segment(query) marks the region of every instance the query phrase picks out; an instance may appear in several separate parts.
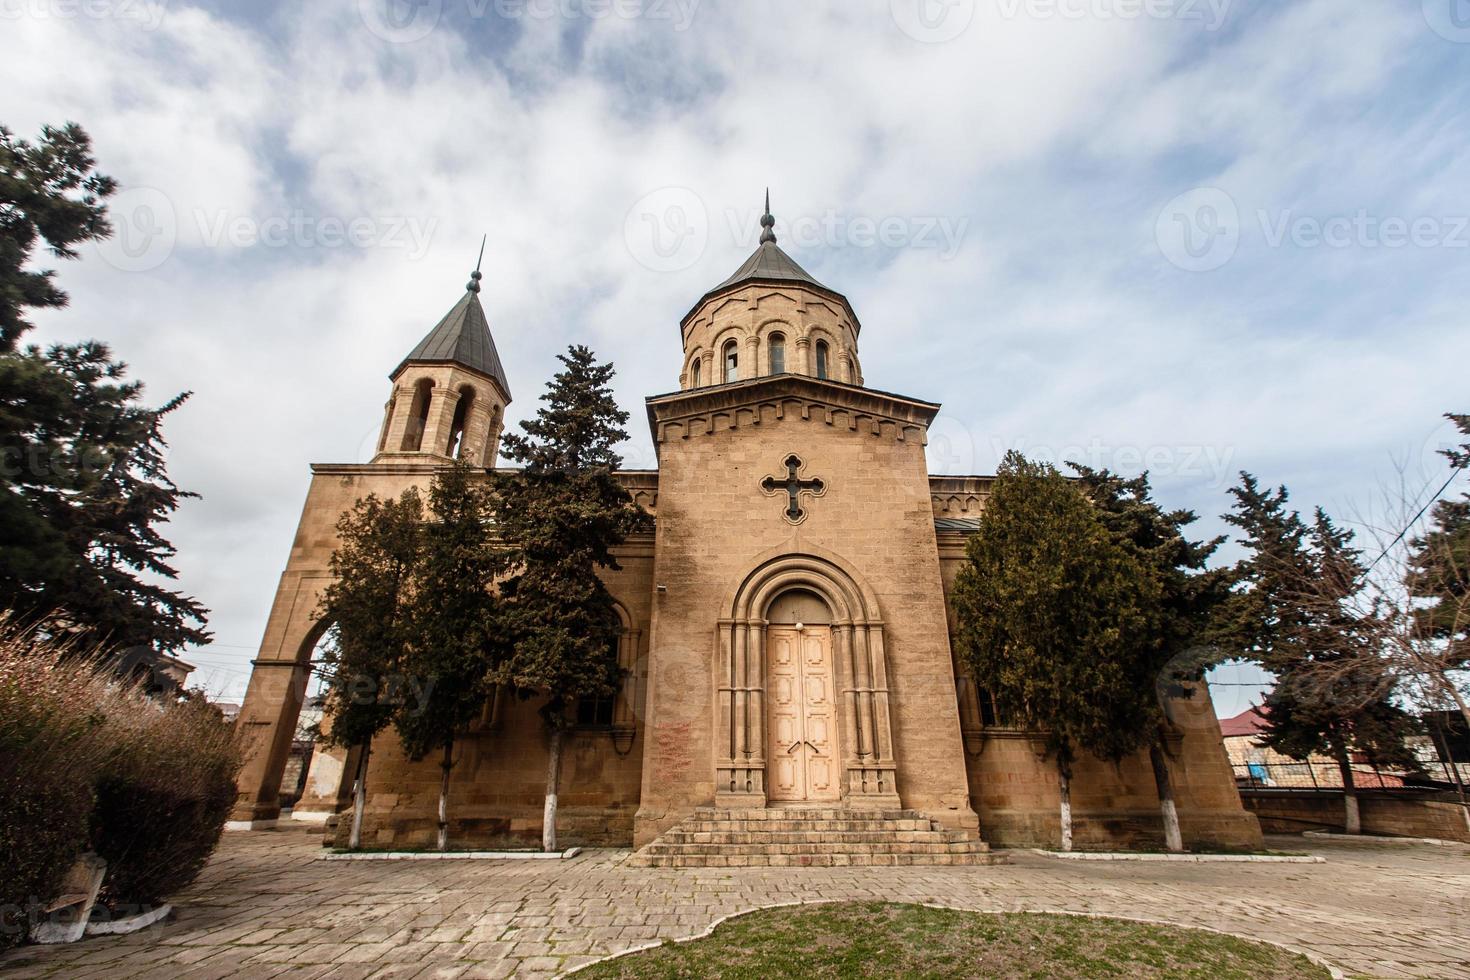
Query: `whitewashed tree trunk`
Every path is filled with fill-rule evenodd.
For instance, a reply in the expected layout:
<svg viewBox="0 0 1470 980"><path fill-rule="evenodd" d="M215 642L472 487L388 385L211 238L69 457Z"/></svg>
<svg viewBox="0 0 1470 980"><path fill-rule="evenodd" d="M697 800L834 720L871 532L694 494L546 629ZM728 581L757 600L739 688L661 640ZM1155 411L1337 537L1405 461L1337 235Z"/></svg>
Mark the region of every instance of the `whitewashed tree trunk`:
<svg viewBox="0 0 1470 980"><path fill-rule="evenodd" d="M552 726L549 733L547 780L543 820L543 852L553 852L557 850L556 824L559 778L563 734L560 726Z"/></svg>
<svg viewBox="0 0 1470 980"><path fill-rule="evenodd" d="M1073 837L1072 814L1070 795L1070 776L1066 766L1059 763L1058 767L1059 777L1060 803L1061 838L1061 851L1070 852L1073 848Z"/></svg>
<svg viewBox="0 0 1470 980"><path fill-rule="evenodd" d="M448 800L451 768L453 764L452 757L454 741L445 742L444 755L441 765L441 780L438 807L438 826L437 849L441 852L446 852L448 848Z"/></svg>
<svg viewBox="0 0 1470 980"><path fill-rule="evenodd" d="M1183 844L1176 803L1174 797L1171 778L1164 753L1161 746L1156 743L1149 747L1150 760L1154 775L1158 794L1167 849L1171 852L1183 852Z"/></svg>
<svg viewBox="0 0 1470 980"><path fill-rule="evenodd" d="M351 851L360 848L366 798L366 777L371 749L371 739L362 744L354 785L354 800L352 821L349 834L348 847Z"/></svg>
<svg viewBox="0 0 1470 980"><path fill-rule="evenodd" d="M1345 829L1346 834L1358 835L1362 833L1359 802L1349 756L1345 749L1338 753L1338 762L1343 782Z"/></svg>

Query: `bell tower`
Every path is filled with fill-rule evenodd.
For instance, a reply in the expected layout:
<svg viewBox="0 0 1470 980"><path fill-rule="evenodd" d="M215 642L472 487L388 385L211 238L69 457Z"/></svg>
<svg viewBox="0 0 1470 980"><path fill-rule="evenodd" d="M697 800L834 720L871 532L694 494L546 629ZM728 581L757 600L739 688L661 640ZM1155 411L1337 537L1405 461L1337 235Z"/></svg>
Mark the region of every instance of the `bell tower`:
<svg viewBox="0 0 1470 980"><path fill-rule="evenodd" d="M393 386L385 411L374 462L402 459L443 460L462 458L475 467L494 467L506 408L512 397L479 297L481 275L478 262L462 298L404 359L390 376Z"/></svg>

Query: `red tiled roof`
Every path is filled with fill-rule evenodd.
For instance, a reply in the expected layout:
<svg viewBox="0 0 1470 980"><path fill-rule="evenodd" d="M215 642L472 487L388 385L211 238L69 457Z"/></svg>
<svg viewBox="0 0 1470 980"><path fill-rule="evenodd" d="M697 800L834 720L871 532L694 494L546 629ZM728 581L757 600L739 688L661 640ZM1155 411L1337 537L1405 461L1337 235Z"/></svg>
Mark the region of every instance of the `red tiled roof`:
<svg viewBox="0 0 1470 980"><path fill-rule="evenodd" d="M1256 707L1252 707L1231 718L1220 720L1222 737L1238 737L1256 735L1265 728L1265 718Z"/></svg>

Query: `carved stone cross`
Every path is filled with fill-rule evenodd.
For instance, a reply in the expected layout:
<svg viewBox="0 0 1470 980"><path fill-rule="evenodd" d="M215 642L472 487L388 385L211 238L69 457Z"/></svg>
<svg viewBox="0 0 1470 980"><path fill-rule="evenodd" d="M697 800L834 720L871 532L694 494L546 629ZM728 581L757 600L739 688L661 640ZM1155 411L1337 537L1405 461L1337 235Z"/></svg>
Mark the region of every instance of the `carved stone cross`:
<svg viewBox="0 0 1470 980"><path fill-rule="evenodd" d="M800 522L806 514L800 506L800 494L805 493L819 497L825 490L825 482L818 478L802 479L799 474L803 464L799 457L793 454L788 456L783 463L787 471L784 480L773 476L764 477L760 485L762 490L769 495L784 491L788 497L788 504L785 514L786 519L793 523Z"/></svg>

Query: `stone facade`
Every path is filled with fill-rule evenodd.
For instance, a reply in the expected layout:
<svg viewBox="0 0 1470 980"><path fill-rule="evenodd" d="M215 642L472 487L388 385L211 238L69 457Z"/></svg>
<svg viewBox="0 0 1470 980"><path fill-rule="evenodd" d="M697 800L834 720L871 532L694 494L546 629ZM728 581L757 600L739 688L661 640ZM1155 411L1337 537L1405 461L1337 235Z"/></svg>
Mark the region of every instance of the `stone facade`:
<svg viewBox="0 0 1470 980"><path fill-rule="evenodd" d="M646 400L659 469L619 474L630 495L655 518L652 532L627 541L605 579L623 618L624 687L612 704L582 706L564 757L559 832L566 843L645 845L676 829L692 843L694 826L721 826L720 811L762 821L772 805L807 804L852 814L852 824L903 821L932 828L936 843L984 854L981 842L1048 844L1057 836L1056 772L1033 737L998 726L953 660L947 599L989 488L987 477L930 476L924 447L938 404L865 387L857 350L860 325L845 297L816 282L777 247L768 227L760 247L737 275L703 297L679 325L684 354L677 391ZM279 785L314 648L325 627L317 614L339 515L368 492L387 497L427 483L453 452L489 466L510 394L471 281L471 292L396 371L378 454L370 465L314 465L306 504L238 723L250 745L235 817L238 826L260 826L277 818ZM451 837L481 845L539 837L547 746L536 703L502 693L458 743L451 781ZM1206 689L1170 705L1176 735L1169 747L1183 831L1188 844L1251 848L1261 845L1258 824L1241 806ZM1144 755L1115 766L1084 759L1077 766L1072 798L1080 846L1157 843L1162 837L1149 762ZM439 760L411 763L387 735L371 747L364 841L374 846L425 844L435 835ZM356 753L320 750L297 816L328 815L348 806Z"/></svg>

